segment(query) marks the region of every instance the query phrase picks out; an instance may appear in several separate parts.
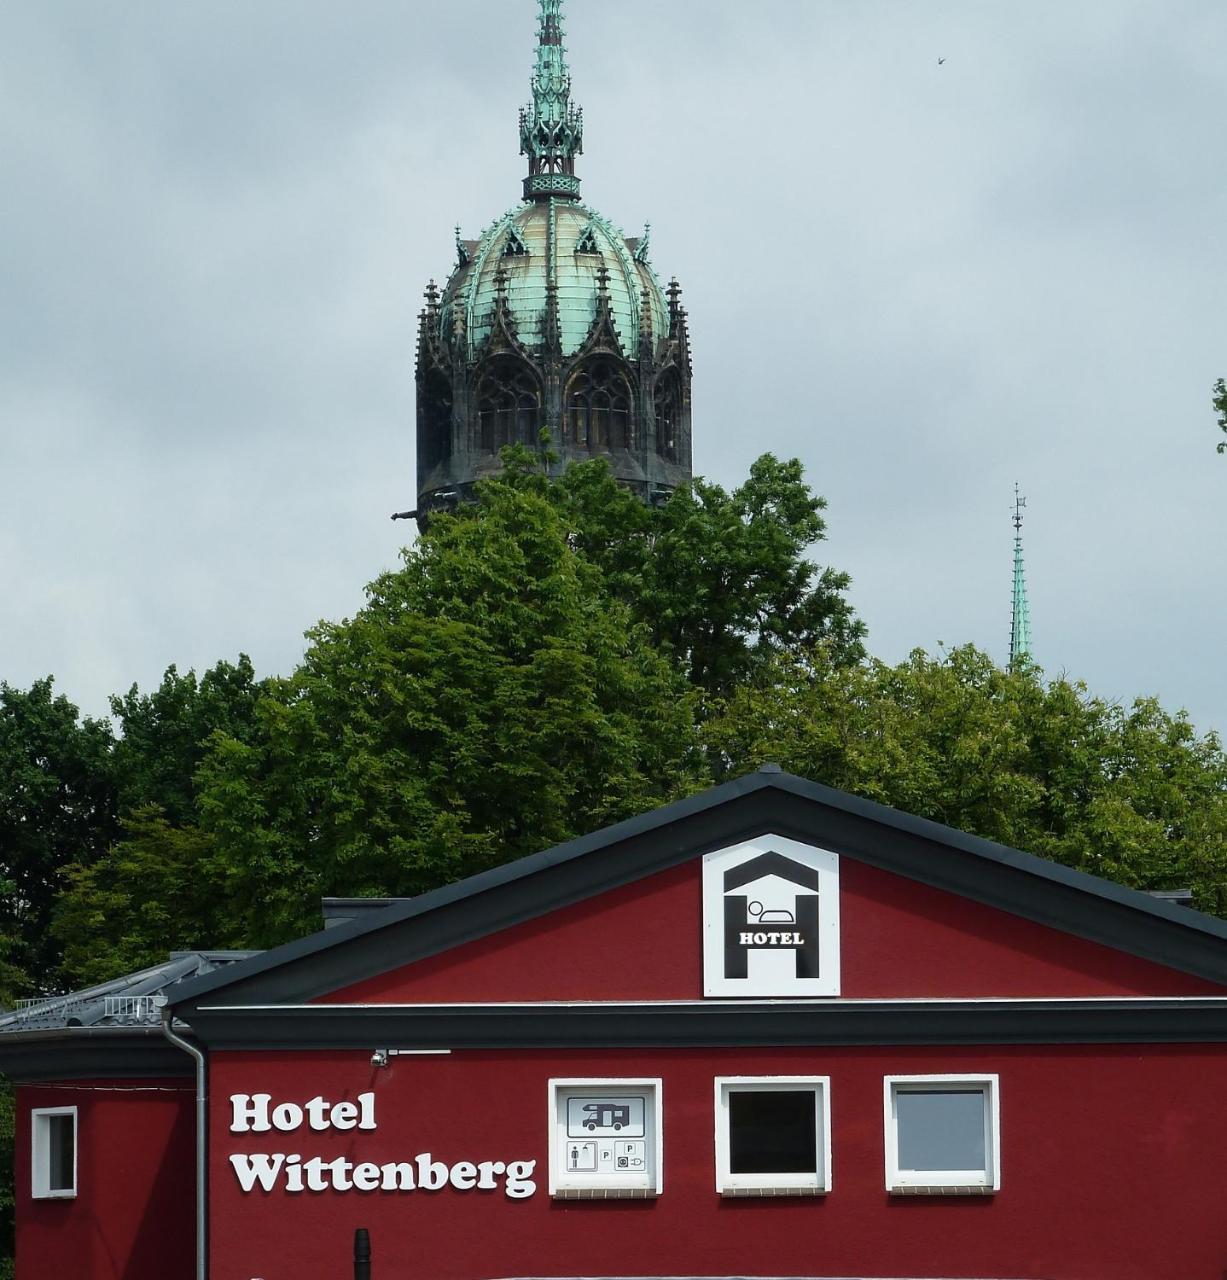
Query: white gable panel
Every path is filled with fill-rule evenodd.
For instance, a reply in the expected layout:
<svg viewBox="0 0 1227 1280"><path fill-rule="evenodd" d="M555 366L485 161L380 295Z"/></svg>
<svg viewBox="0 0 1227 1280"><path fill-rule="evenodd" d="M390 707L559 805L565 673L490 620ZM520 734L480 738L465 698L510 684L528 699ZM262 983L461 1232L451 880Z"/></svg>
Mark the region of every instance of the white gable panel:
<svg viewBox="0 0 1227 1280"><path fill-rule="evenodd" d="M839 856L831 850L768 834L706 855L703 860L703 910L704 992L706 997L785 998L838 996L840 989Z"/></svg>

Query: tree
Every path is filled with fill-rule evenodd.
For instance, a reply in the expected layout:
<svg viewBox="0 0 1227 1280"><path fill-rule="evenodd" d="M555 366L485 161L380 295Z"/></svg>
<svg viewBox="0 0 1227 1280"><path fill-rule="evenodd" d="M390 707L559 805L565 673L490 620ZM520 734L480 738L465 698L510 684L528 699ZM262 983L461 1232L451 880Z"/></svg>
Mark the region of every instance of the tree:
<svg viewBox="0 0 1227 1280"><path fill-rule="evenodd" d="M1227 759L1215 734L1198 737L1185 715L1170 715L1152 699L1139 699L1129 709L1091 697L1084 686L1061 679L1046 683L1033 665L1006 671L970 645L936 657L917 651L897 667L877 662L839 668L816 654L780 658L769 678L736 691L703 729L712 755L734 773L771 759L802 775L1137 888L1191 887L1201 909L1227 914Z"/></svg>
<svg viewBox="0 0 1227 1280"><path fill-rule="evenodd" d="M246 935L246 913L240 904L226 898L212 870L213 839L195 825L175 826L157 805L139 808L121 820L122 837L95 863L67 868L65 889L57 904L53 928L64 952L61 964L62 986L78 989L163 962L171 950L243 948Z"/></svg>
<svg viewBox="0 0 1227 1280"><path fill-rule="evenodd" d="M168 667L158 688L145 695L134 684L125 696L111 698L111 709L122 733L114 747L119 813L128 815L148 805L157 805L170 823L180 826L196 820L196 774L212 732L219 731L240 739L248 737L254 727L256 703L261 691L249 656L241 653L236 663L221 661L198 678L192 669L182 676L174 665Z"/></svg>
<svg viewBox="0 0 1227 1280"><path fill-rule="evenodd" d="M134 685L124 697L111 698L111 708L123 733L111 750L118 816L117 837L105 851L66 869L52 924L52 933L62 949L61 984L76 988L162 961L173 948L242 946L246 914L241 904L228 901L212 874L213 837L199 829L197 773L214 733L244 743L257 733L256 707L264 686L255 680L251 659L242 654L236 663L221 661L198 678L193 670L182 675L171 665L154 691L145 695Z"/></svg>
<svg viewBox="0 0 1227 1280"><path fill-rule="evenodd" d="M1213 387L1214 397L1211 405L1218 412L1218 427L1227 434L1227 382L1220 378ZM1218 453L1227 453L1227 441L1220 441L1216 447Z"/></svg>
<svg viewBox="0 0 1227 1280"><path fill-rule="evenodd" d="M0 935L8 940L7 961L24 971L29 989L39 993L55 988L58 947L49 927L55 898L63 884L63 871L73 861L87 866L101 855L117 833L115 787L111 756L113 737L108 723L79 717L78 709L63 696L55 694L50 676L24 691L0 682Z"/></svg>
<svg viewBox="0 0 1227 1280"><path fill-rule="evenodd" d="M801 463L764 454L753 464L746 482L731 492L700 479L674 493L667 502L650 508L616 483L603 459L573 466L555 483L546 482L533 470L527 452L509 458L509 483L536 484L558 505L573 528L573 545L604 577L607 589L649 628L654 644L676 656L695 687L711 694L726 692L748 679L771 655L824 643L831 660L848 664L862 658L865 629L846 599L849 575L813 564L806 554L825 537L825 501L806 484Z"/></svg>
<svg viewBox="0 0 1227 1280"><path fill-rule="evenodd" d="M484 483L474 508L435 517L400 569L383 575L369 587L367 604L353 619L314 627L303 663L289 679L272 682L257 711L261 731L251 743L218 733L199 775L201 825L215 841L208 872L220 895L245 911L251 940L263 944L295 935L313 920L319 894L414 894L626 817L700 787L705 777L693 726L693 697L682 675L653 648L646 630L605 588L601 572L572 546L574 529L547 496L511 479Z"/></svg>

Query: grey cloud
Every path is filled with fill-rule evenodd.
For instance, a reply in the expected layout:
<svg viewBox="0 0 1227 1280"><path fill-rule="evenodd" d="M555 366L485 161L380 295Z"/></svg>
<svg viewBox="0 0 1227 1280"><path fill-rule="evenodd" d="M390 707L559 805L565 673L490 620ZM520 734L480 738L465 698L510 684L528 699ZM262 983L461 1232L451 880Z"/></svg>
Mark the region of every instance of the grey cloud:
<svg viewBox="0 0 1227 1280"><path fill-rule="evenodd" d="M881 656L970 639L1003 656L1009 615L1010 498L1016 477L1031 495L1026 540L1038 658L1113 698L1153 691L1206 727L1227 725L1219 639L1227 629L1221 567L1227 464L1215 456L1209 385L1227 370L1222 307L1224 198L1219 59L1227 17L1216 5L1139 0L1026 6L793 0L596 3L570 0L567 44L587 121L586 196L631 232L651 219L655 262L684 283L696 340L696 467L731 484L763 447L801 456L830 503L831 538L821 557L854 573L853 596ZM0 516L0 676L22 684L49 670L92 712L134 679L148 686L169 661L202 666L245 648L263 672L288 670L315 618L353 612L364 582L395 561L401 527L386 521L413 494L413 339L422 286L448 273L454 222L473 234L518 198L515 112L526 96L535 8L531 0L459 0L452 4L128 0L122 7L0 0L0 469L17 478Z"/></svg>

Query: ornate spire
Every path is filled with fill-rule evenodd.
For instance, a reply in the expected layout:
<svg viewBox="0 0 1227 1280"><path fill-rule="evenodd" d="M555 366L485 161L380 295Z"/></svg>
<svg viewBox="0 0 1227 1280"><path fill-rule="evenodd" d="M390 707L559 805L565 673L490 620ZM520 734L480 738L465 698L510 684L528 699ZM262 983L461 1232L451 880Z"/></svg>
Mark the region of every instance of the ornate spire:
<svg viewBox="0 0 1227 1280"><path fill-rule="evenodd" d="M579 199L579 181L574 172L575 157L582 153L582 110L572 105L570 99L571 82L566 63L563 43L562 0L538 0L540 11L536 63L532 81L533 103L520 111L521 154L529 158L529 173L524 182L525 199L556 197Z"/></svg>
<svg viewBox="0 0 1227 1280"><path fill-rule="evenodd" d="M1021 530L1023 520L1022 511L1026 504L1026 498L1021 497L1016 483L1013 523L1015 530L1013 584L1013 603L1009 661L1011 668L1030 656L1030 629L1029 610L1025 582Z"/></svg>

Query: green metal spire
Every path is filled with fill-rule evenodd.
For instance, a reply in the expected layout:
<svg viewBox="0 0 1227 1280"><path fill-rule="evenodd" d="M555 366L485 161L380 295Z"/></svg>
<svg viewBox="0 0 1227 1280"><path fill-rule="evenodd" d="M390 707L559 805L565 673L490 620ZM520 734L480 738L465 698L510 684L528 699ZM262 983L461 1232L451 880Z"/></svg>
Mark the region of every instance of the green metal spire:
<svg viewBox="0 0 1227 1280"><path fill-rule="evenodd" d="M1026 499L1020 495L1017 483L1015 489L1015 503L1013 521L1015 530L1013 582L1013 603L1009 661L1011 668L1030 656L1031 648L1029 611L1025 582L1021 532L1023 520L1022 511L1026 504Z"/></svg>
<svg viewBox="0 0 1227 1280"><path fill-rule="evenodd" d="M520 111L521 154L529 158L529 173L524 182L525 199L579 198L579 181L574 172L575 157L582 153L582 109L572 106L570 99L571 84L563 43L562 0L538 0L540 11L536 61L532 82L533 103Z"/></svg>

